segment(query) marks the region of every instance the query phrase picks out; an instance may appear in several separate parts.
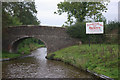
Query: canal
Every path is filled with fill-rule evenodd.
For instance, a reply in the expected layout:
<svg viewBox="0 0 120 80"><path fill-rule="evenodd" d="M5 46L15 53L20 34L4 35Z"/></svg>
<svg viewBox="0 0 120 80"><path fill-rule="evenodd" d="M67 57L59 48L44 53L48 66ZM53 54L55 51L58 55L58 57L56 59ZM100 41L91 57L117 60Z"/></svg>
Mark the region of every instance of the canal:
<svg viewBox="0 0 120 80"><path fill-rule="evenodd" d="M32 54L26 57L15 60L10 61L6 61L2 63L2 77L5 78L91 78L93 77L89 75L89 74L79 70L72 66L59 61L48 60L44 57L47 55L47 49L45 48L40 48L32 52Z"/></svg>

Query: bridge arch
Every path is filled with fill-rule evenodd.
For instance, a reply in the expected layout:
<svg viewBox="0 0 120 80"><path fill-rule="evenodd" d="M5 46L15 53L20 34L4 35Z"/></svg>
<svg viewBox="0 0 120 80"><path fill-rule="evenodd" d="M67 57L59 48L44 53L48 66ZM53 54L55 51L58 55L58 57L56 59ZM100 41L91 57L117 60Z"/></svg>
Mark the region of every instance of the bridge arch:
<svg viewBox="0 0 120 80"><path fill-rule="evenodd" d="M39 40L43 42L47 49L47 43L43 40L40 38L39 38L32 36L23 36L18 38L17 38L13 41L11 43L9 48L9 52L14 53L18 53L18 45L24 40L30 38L34 38Z"/></svg>
<svg viewBox="0 0 120 80"><path fill-rule="evenodd" d="M26 38L32 37L40 40L46 45L47 49L47 53L51 53L53 52L72 45L78 44L78 43L80 40L72 38L66 33L66 28L59 27L47 26L16 26L14 27L9 27L5 29L7 30L5 30L1 33L5 35L3 36L2 37L2 50L12 52L16 52L17 50L16 45L17 47L17 44Z"/></svg>

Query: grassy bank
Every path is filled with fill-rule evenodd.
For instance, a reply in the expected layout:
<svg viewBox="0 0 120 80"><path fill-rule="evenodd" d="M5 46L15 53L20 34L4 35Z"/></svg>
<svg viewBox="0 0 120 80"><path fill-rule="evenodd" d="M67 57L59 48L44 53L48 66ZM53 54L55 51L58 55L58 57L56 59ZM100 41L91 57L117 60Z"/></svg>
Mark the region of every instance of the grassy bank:
<svg viewBox="0 0 120 80"><path fill-rule="evenodd" d="M35 44L31 44L29 45L24 45L24 46L19 48L18 52L19 54L23 52L25 53L23 54L30 54L32 52L30 51L36 50L36 49L41 47L45 47L44 43L43 45Z"/></svg>
<svg viewBox="0 0 120 80"><path fill-rule="evenodd" d="M3 51L2 53L2 57L3 59L6 58L13 58L18 57L23 55L21 54L11 53Z"/></svg>
<svg viewBox="0 0 120 80"><path fill-rule="evenodd" d="M77 45L66 48L63 49L50 54L48 54L47 58L50 59L62 60L64 62L69 63L79 68L91 70L90 71L96 72L96 73L105 75L112 78L118 78L118 45L114 44L115 45L105 44L91 44L91 46L83 44L84 45Z"/></svg>

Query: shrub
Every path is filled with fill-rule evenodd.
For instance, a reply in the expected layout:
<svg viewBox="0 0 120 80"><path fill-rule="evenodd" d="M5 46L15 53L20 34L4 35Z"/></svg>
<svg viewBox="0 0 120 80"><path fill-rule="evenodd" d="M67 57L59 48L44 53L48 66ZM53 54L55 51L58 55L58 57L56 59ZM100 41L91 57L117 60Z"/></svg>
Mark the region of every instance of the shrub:
<svg viewBox="0 0 120 80"><path fill-rule="evenodd" d="M120 34L120 32L118 32L119 30L120 22L116 22L112 21L113 22L108 22L110 23L106 25L105 30L105 34L108 34L108 36L106 36L106 43L111 43L109 44L114 43L118 43L118 34Z"/></svg>
<svg viewBox="0 0 120 80"><path fill-rule="evenodd" d="M108 22L110 23L106 24L105 31L106 34L110 34L111 33L112 35L112 31L117 30L118 30L118 26L120 26L120 22L119 22L111 21L113 22ZM114 32L117 34L118 34L118 32Z"/></svg>
<svg viewBox="0 0 120 80"><path fill-rule="evenodd" d="M90 35L86 34L86 23L84 22L82 23L76 23L76 24L71 26L67 28L67 32L71 37L80 39L83 43L88 43L90 39L90 42L95 43L102 43L105 39L104 35L100 34L88 34Z"/></svg>

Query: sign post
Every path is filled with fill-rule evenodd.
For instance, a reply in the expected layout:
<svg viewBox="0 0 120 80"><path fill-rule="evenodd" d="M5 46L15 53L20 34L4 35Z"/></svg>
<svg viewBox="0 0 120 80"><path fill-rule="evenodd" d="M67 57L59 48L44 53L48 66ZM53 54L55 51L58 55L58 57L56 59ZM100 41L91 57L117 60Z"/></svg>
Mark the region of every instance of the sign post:
<svg viewBox="0 0 120 80"><path fill-rule="evenodd" d="M103 22L93 22L89 23L86 23L86 34L103 34L104 32ZM89 47L90 45L90 36L89 38Z"/></svg>

